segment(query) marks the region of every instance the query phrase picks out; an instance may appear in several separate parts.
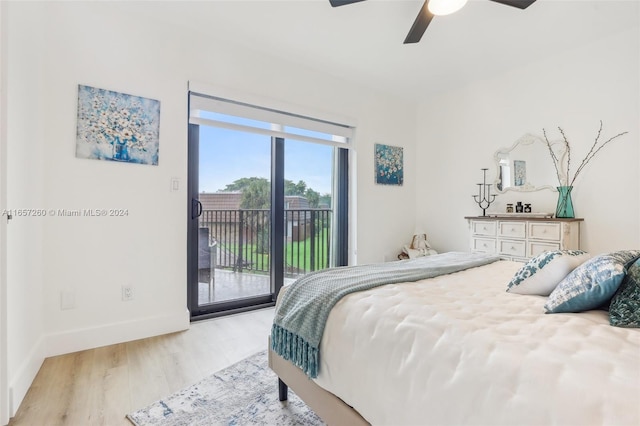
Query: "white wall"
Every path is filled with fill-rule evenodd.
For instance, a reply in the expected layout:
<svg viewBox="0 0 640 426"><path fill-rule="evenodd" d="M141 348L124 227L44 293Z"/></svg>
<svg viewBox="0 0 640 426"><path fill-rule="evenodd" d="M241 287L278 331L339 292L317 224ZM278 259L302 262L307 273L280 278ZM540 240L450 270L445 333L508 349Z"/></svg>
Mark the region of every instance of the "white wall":
<svg viewBox="0 0 640 426"><path fill-rule="evenodd" d="M482 181L481 167L489 167L493 178L495 173L492 155L500 147L508 147L526 132L542 135L543 128L559 139L558 125L564 130L572 147L572 166L573 170L588 151L596 136L600 120L604 122L603 137L607 138L623 131L630 132L603 149L582 172L575 183L573 198L576 216L584 218L581 234L583 248L594 253L640 247L640 174L640 121L639 92L640 66L640 35L637 27L519 69L511 70L490 80L476 82L466 87L425 100L418 108L417 161L426 167L418 169L417 180L426 184L418 190L417 224L424 226L433 245L446 250L466 250L468 246L468 229L464 216L481 215L481 211L470 196L478 190L475 184ZM533 210L554 212L558 193L545 190L537 193L509 193L499 196L490 210L505 211L506 203L520 201L532 203ZM628 12L638 14L638 4L630 2Z"/></svg>
<svg viewBox="0 0 640 426"><path fill-rule="evenodd" d="M415 230L415 106L325 75L291 62L286 62L230 44L222 33L219 40L204 40L192 31L130 21L126 13L115 13L107 2L66 2L26 4L15 2L10 5L11 69L8 80L10 96L9 140L10 186L25 191L12 193L11 206L19 204L49 209L128 208L128 218L47 217L42 224L31 220L15 230L10 245L21 249L29 243L38 250L29 257L20 249L9 262L9 303L17 306L10 319L10 382L29 382L30 375L18 366L18 360L26 359L35 366L42 355L48 356L187 328L186 295L187 82L191 80L226 87L323 113L353 118L357 124L353 170L357 179L357 194L352 207L356 213L358 261L364 263L393 258ZM78 83L156 99L161 101L160 153L158 167L75 159L76 100ZM373 185L373 145L376 141L405 147L405 186L392 188ZM60 292L75 294L76 309L60 310ZM127 283L135 287L135 301L121 302L121 285ZM170 178L181 178L182 191L169 192ZM41 111L35 121L34 110Z"/></svg>

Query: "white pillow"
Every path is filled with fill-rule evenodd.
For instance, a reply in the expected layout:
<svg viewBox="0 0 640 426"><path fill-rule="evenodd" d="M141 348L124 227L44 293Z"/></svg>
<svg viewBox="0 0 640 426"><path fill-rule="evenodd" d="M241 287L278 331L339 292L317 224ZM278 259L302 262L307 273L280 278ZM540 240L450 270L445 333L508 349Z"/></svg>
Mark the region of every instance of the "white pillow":
<svg viewBox="0 0 640 426"><path fill-rule="evenodd" d="M547 296L551 294L558 284L571 272L591 257L589 254L581 250L557 250L555 251L546 251L531 259L517 272L509 283L507 288L507 292L519 294Z"/></svg>

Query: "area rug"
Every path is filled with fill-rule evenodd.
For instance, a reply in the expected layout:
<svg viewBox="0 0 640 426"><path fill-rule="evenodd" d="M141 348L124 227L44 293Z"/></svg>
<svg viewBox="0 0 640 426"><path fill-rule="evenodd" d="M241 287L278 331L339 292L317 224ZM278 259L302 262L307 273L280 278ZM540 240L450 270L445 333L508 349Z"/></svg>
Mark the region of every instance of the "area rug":
<svg viewBox="0 0 640 426"><path fill-rule="evenodd" d="M289 401L283 402L278 401L277 377L268 366L267 354L265 350L214 374L191 386L140 410L125 416L136 426L152 425L156 426L201 425L324 425L320 418L312 411L289 389Z"/></svg>

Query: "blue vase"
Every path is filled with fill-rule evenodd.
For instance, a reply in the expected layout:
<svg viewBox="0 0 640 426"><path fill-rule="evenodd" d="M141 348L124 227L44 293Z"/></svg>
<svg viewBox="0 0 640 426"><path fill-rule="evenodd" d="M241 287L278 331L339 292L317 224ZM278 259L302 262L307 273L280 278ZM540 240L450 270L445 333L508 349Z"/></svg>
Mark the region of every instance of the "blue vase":
<svg viewBox="0 0 640 426"><path fill-rule="evenodd" d="M558 194L558 198L556 212L556 218L574 218L575 216L571 195L571 192L573 188L572 186L557 186Z"/></svg>

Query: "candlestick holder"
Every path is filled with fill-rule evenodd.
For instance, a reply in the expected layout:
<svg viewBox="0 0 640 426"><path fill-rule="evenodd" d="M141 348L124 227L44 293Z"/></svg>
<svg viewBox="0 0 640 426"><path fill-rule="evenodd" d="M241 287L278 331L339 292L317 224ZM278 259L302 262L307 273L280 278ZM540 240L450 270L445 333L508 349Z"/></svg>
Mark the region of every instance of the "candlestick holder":
<svg viewBox="0 0 640 426"><path fill-rule="evenodd" d="M495 199L496 194L490 194L490 188L493 184L486 184L486 173L489 168L482 168L483 174L483 183L478 183L478 195L473 195L474 200L479 206L483 212L482 216L486 216L486 210Z"/></svg>

